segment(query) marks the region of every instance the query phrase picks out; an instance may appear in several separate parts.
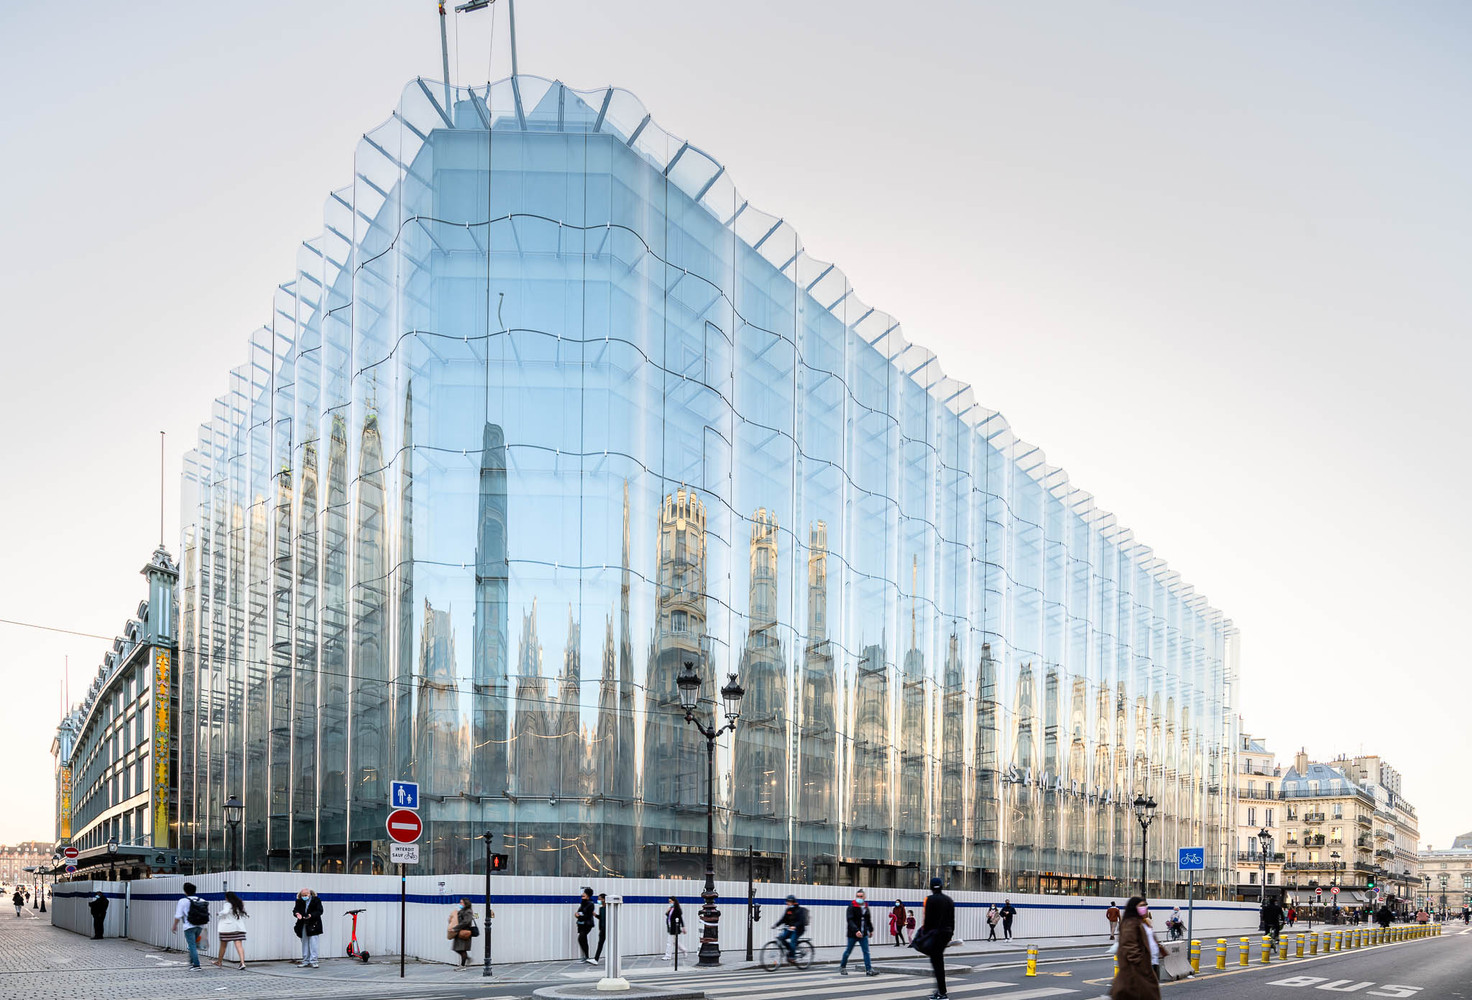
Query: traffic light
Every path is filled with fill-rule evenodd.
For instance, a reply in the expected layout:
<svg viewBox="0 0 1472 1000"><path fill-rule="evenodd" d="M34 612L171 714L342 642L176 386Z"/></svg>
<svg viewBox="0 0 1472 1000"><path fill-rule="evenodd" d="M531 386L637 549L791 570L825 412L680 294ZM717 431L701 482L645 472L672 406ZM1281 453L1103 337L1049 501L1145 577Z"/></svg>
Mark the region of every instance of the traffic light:
<svg viewBox="0 0 1472 1000"><path fill-rule="evenodd" d="M491 856L491 871L505 871L507 867L508 855L504 854L494 853Z"/></svg>
<svg viewBox="0 0 1472 1000"><path fill-rule="evenodd" d="M1367 890L1374 890L1376 886L1375 876L1370 874L1367 878Z"/></svg>
<svg viewBox="0 0 1472 1000"><path fill-rule="evenodd" d="M758 903L753 905L752 914L752 922L760 922L761 918L761 905Z"/></svg>

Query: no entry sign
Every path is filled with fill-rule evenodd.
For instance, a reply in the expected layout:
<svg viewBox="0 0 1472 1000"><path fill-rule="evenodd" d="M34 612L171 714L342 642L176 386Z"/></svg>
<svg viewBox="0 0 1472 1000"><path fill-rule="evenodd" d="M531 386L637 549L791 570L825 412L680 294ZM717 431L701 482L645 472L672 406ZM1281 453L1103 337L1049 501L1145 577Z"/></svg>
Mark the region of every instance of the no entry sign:
<svg viewBox="0 0 1472 1000"><path fill-rule="evenodd" d="M75 847L68 846L70 847L65 848L63 852L64 856L69 859L76 859L79 855L79 850Z"/></svg>
<svg viewBox="0 0 1472 1000"><path fill-rule="evenodd" d="M422 822L417 813L410 809L396 809L389 813L386 823L387 833L393 841L406 844L415 843L419 838L422 832Z"/></svg>

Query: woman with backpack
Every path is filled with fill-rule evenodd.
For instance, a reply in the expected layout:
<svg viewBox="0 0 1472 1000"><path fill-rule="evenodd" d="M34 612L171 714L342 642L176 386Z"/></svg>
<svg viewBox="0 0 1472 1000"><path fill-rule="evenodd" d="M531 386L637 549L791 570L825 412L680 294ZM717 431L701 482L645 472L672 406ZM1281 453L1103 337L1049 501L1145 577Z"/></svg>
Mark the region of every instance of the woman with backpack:
<svg viewBox="0 0 1472 1000"><path fill-rule="evenodd" d="M244 956L244 943L247 937L245 920L248 915L241 899L236 893L229 891L224 893L225 903L218 918L216 935L219 942L219 957L212 963L217 967L222 967L228 944L234 943L238 962L237 968L243 971L246 967Z"/></svg>
<svg viewBox="0 0 1472 1000"><path fill-rule="evenodd" d="M479 934L474 910L468 897L461 897L461 907L449 917L447 936L452 942L452 949L459 955L459 964L462 968L468 965L472 938Z"/></svg>

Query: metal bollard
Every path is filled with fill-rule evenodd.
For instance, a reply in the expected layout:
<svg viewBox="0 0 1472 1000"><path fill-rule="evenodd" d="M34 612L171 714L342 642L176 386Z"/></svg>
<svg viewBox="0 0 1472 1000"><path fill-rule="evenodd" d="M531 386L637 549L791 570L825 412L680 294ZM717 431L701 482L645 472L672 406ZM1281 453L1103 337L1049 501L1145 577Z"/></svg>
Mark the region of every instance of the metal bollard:
<svg viewBox="0 0 1472 1000"><path fill-rule="evenodd" d="M610 895L606 896L605 921L605 964L604 977L597 985L597 990L606 991L625 990L629 988L628 981L621 976L621 955L620 928L622 904L622 895Z"/></svg>
<svg viewBox="0 0 1472 1000"><path fill-rule="evenodd" d="M1285 960L1288 958L1288 942L1280 933L1277 944L1278 959Z"/></svg>
<svg viewBox="0 0 1472 1000"><path fill-rule="evenodd" d="M1240 937L1239 963L1241 967L1246 967L1249 963L1249 955L1250 943L1248 937Z"/></svg>
<svg viewBox="0 0 1472 1000"><path fill-rule="evenodd" d="M1337 930L1332 933L1330 950L1334 952L1338 952L1343 950L1343 930Z"/></svg>
<svg viewBox="0 0 1472 1000"><path fill-rule="evenodd" d="M1298 934L1296 942L1296 950L1295 957L1299 958L1303 958L1305 954L1305 940L1303 934Z"/></svg>
<svg viewBox="0 0 1472 1000"><path fill-rule="evenodd" d="M1227 941L1224 937L1217 939L1217 946L1216 969L1220 971L1226 969L1226 959Z"/></svg>
<svg viewBox="0 0 1472 1000"><path fill-rule="evenodd" d="M1309 937L1309 952L1310 956L1316 956L1318 952L1319 934L1310 932Z"/></svg>
<svg viewBox="0 0 1472 1000"><path fill-rule="evenodd" d="M1260 962L1263 964L1269 964L1271 960L1271 956L1273 948L1271 939L1265 935L1261 940L1260 955Z"/></svg>
<svg viewBox="0 0 1472 1000"><path fill-rule="evenodd" d="M1199 972L1201 944L1200 940L1192 940L1190 943L1190 962L1193 974Z"/></svg>
<svg viewBox="0 0 1472 1000"><path fill-rule="evenodd" d="M1037 973L1037 959L1038 949L1036 945L1032 945L1027 948L1026 977L1036 977Z"/></svg>

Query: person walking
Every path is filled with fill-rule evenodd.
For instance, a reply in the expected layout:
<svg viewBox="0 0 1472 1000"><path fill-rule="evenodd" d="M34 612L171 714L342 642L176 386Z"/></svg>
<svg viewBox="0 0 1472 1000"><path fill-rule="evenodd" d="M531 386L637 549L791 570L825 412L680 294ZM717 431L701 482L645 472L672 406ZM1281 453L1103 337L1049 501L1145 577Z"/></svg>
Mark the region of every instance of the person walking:
<svg viewBox="0 0 1472 1000"><path fill-rule="evenodd" d="M1296 922L1297 914L1296 908L1290 905L1287 910L1286 915L1287 926L1291 929Z"/></svg>
<svg viewBox="0 0 1472 1000"><path fill-rule="evenodd" d="M678 953L688 953L681 943L681 937L684 931L683 909L675 896L670 896L668 906L665 915L665 925L668 938L663 960L668 961Z"/></svg>
<svg viewBox="0 0 1472 1000"><path fill-rule="evenodd" d="M896 900L889 917L889 929L895 945L903 947L906 943L904 935L905 923L907 912L902 900Z"/></svg>
<svg viewBox="0 0 1472 1000"><path fill-rule="evenodd" d="M606 893L598 893L597 898L596 918L597 934L597 946L593 957L595 965L600 960L605 941L606 898Z"/></svg>
<svg viewBox="0 0 1472 1000"><path fill-rule="evenodd" d="M786 898L786 908L773 928L783 927L777 938L787 952L787 961L794 964L796 960L796 947L806 929L808 918L807 910L800 905L796 896L790 893Z"/></svg>
<svg viewBox="0 0 1472 1000"><path fill-rule="evenodd" d="M228 944L234 943L238 962L237 968L243 971L246 967L244 956L244 943L247 936L245 919L248 915L241 899L236 893L227 891L217 924L217 937L219 944L219 957L212 963L217 967L222 967Z"/></svg>
<svg viewBox="0 0 1472 1000"><path fill-rule="evenodd" d="M930 882L931 894L923 901L921 926L915 937L915 947L930 958L936 987L929 1000L948 1000L944 965L946 948L955 932L954 901L943 892L943 880L939 877L933 877Z"/></svg>
<svg viewBox="0 0 1472 1000"><path fill-rule="evenodd" d="M22 916L22 910L25 904L25 900L24 895L18 887L12 895L12 902L15 908L15 916L18 918Z"/></svg>
<svg viewBox="0 0 1472 1000"><path fill-rule="evenodd" d="M989 904L985 920L988 926L988 941L996 941L996 930L1001 918L998 908L994 903Z"/></svg>
<svg viewBox="0 0 1472 1000"><path fill-rule="evenodd" d="M593 902L593 892L591 888L584 887L582 891L580 900L575 915L578 943L581 954L581 961L587 964L597 964L589 957L588 936L595 924L595 908Z"/></svg>
<svg viewBox="0 0 1472 1000"><path fill-rule="evenodd" d="M452 949L459 957L459 967L463 968L469 965L469 955L473 937L477 936L478 932L474 910L468 897L462 897L460 908L453 913L448 921L447 936L452 942Z"/></svg>
<svg viewBox="0 0 1472 1000"><path fill-rule="evenodd" d="M1016 912L1009 899L1004 899L1004 904L1000 911L1005 940L1011 940L1012 936L1012 925Z"/></svg>
<svg viewBox="0 0 1472 1000"><path fill-rule="evenodd" d="M1118 928L1117 966L1110 992L1111 1000L1160 1000L1161 994L1160 986L1153 968L1160 947L1146 921L1149 912L1147 901L1137 896L1129 898L1122 913Z"/></svg>
<svg viewBox="0 0 1472 1000"><path fill-rule="evenodd" d="M870 937L873 931L873 924L863 889L858 889L846 910L846 927L847 943L839 964L839 975L848 975L847 964L850 955L856 943L861 948L866 976L878 975L872 968L870 952Z"/></svg>
<svg viewBox="0 0 1472 1000"><path fill-rule="evenodd" d="M96 891L93 895L88 905L93 920L93 940L103 939L105 919L109 904L107 899L103 893Z"/></svg>
<svg viewBox="0 0 1472 1000"><path fill-rule="evenodd" d="M197 887L191 882L185 882L182 887L184 895L177 901L171 932L177 932L182 921L192 972L201 970L198 950L201 936L209 921L209 911L207 902L197 894Z"/></svg>
<svg viewBox="0 0 1472 1000"><path fill-rule="evenodd" d="M294 916L294 933L300 938L302 945L302 958L298 965L303 968L317 968L319 964L319 938L323 932L323 906L321 900L312 889L303 887L299 892L293 904L292 912Z"/></svg>
<svg viewBox="0 0 1472 1000"><path fill-rule="evenodd" d="M1118 924L1121 917L1120 911L1112 900L1106 912L1106 918L1109 924L1110 930L1110 941L1115 940Z"/></svg>

